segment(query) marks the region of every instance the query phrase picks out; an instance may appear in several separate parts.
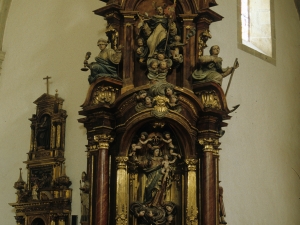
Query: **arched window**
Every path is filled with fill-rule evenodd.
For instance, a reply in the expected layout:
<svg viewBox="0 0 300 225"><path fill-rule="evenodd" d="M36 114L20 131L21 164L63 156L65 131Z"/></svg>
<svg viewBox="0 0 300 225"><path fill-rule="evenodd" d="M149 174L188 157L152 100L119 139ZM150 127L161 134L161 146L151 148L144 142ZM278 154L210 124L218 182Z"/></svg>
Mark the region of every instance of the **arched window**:
<svg viewBox="0 0 300 225"><path fill-rule="evenodd" d="M247 52L267 61L274 64L276 63L275 54L275 38L273 12L274 14L273 5L273 0L239 0L238 11L239 9L239 14L238 25L239 29L238 36L238 47L243 50L247 51Z"/></svg>

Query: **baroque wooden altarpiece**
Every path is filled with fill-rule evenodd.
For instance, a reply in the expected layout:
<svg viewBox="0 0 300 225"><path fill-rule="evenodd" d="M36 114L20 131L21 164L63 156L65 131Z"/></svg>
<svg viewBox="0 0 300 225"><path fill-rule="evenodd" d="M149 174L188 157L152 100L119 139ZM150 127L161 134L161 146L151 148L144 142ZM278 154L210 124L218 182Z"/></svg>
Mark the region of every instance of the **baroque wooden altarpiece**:
<svg viewBox="0 0 300 225"><path fill-rule="evenodd" d="M212 36L209 30L210 24L222 20L221 16L210 9L217 4L214 0L182 0L178 1L162 0L107 0L105 6L94 11L96 15L104 17L107 23L105 34L97 43L101 51L92 63L88 63L91 53L87 52L82 70L89 74L88 79L90 85L85 101L81 107L79 123L83 123L87 131L87 167L83 174L81 192L82 208L81 224L100 225L189 224L193 225L200 224L207 225L226 224L224 218L225 214L222 199L222 189L219 185L219 140L223 133L222 127L228 126L224 121L230 118L225 95L221 85L222 78L229 74L223 70L220 81L199 78L198 73L202 73L204 63L209 69L211 65L202 57L208 41ZM232 67L229 73L234 73Z"/></svg>
<svg viewBox="0 0 300 225"><path fill-rule="evenodd" d="M221 86L223 78L233 73L236 66L224 69L221 66L222 59L218 57L219 47L211 45L210 55L204 56L204 50L212 36L209 30L210 24L221 20L222 16L210 9L218 4L213 0L103 0L107 6L94 10L95 14L104 17L107 23L104 37L97 41L100 51L94 62L89 63L91 53L87 52L81 70L88 74L89 88L78 121L83 124L87 131L87 167L83 173L80 186L81 198L81 213L80 224L85 225L168 225L195 224L210 225L226 224L224 206L222 198L223 189L219 184L219 163L220 139L224 133L222 127L228 126L224 121L230 119L231 110L227 108L226 96ZM30 149L26 163L28 171L27 183L20 177L14 186L17 190L17 203L10 203L16 210L16 224L29 225L40 224L61 225L70 224L72 190L68 187L72 184L65 173L64 162L64 146L66 111L62 109L63 98L45 94L35 101L38 110L30 119L32 132Z"/></svg>
<svg viewBox="0 0 300 225"><path fill-rule="evenodd" d="M15 218L18 225L65 225L70 224L71 218L71 209L72 189L69 188L72 183L66 173L64 153L65 151L65 133L67 113L62 107L64 100L56 94L52 95L48 94L48 79L51 77L47 77L47 92L34 101L36 105L36 113L30 118L31 124L30 148L28 154L27 160L25 162L27 169L27 178L25 183L22 177L22 173L21 168L19 179L15 182L14 187L17 191L17 202L9 204L16 209L16 214Z"/></svg>

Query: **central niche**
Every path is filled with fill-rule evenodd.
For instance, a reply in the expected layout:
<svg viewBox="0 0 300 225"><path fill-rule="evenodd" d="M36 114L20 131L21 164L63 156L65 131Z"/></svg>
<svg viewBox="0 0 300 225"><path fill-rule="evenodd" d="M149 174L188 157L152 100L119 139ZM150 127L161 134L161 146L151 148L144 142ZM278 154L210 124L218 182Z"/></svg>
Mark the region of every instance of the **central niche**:
<svg viewBox="0 0 300 225"><path fill-rule="evenodd" d="M182 217L182 197L183 189L182 184L183 174L183 159L184 155L177 138L168 125L160 126L150 130L150 125L142 128L137 132L131 142L128 154L129 160L128 165L130 181L129 196L131 219L130 224L174 224L172 223L180 224Z"/></svg>
<svg viewBox="0 0 300 225"><path fill-rule="evenodd" d="M36 218L36 220L35 218L31 224L32 225L45 225L45 222L40 218Z"/></svg>

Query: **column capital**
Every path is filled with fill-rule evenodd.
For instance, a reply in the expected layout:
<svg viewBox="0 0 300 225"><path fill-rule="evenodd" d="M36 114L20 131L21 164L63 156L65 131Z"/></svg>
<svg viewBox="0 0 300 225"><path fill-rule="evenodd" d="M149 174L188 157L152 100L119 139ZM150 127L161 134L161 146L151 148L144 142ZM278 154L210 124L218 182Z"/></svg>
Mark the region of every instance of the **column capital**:
<svg viewBox="0 0 300 225"><path fill-rule="evenodd" d="M198 159L185 159L185 162L187 166L188 171L196 171L197 163L198 163Z"/></svg>
<svg viewBox="0 0 300 225"><path fill-rule="evenodd" d="M127 164L128 158L129 157L122 156L118 156L116 157L117 167L119 169L125 169Z"/></svg>
<svg viewBox="0 0 300 225"><path fill-rule="evenodd" d="M215 138L208 137L210 138L199 138L198 141L200 145L204 146L203 151L206 152L214 152L217 148L218 150L218 148L220 144L219 139Z"/></svg>
<svg viewBox="0 0 300 225"><path fill-rule="evenodd" d="M112 135L103 134L99 134L101 135L94 135L94 140L99 143L99 149L109 149L109 145L114 139L110 136Z"/></svg>

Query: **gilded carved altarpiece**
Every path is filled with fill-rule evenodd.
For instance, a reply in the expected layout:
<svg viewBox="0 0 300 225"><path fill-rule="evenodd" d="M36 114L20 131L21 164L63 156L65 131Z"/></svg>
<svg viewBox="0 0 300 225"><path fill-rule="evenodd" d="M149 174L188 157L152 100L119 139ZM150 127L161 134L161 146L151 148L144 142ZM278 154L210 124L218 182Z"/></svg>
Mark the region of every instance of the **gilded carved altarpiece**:
<svg viewBox="0 0 300 225"><path fill-rule="evenodd" d="M202 0L198 1L188 0L175 1L163 0L156 1L116 0L108 0L106 6L95 10L95 14L104 17L107 22L106 38L100 38L97 43L101 51L94 62L89 62L91 53L87 52L82 70L87 72L90 85L85 101L81 107L79 122L84 124L87 131L87 167L84 179L90 188L86 192L89 197L88 212L84 212L81 219L81 224L97 225L118 224L132 224L136 225L149 224L203 224L208 225L225 224L225 214L223 202L220 202L219 169L218 165L220 145L219 139L224 133L222 128L228 125L223 121L230 119L229 113L233 111L228 109L225 95L221 85L223 77L232 74L239 65L221 70L221 60L218 56L220 48L216 46L212 48L211 55L202 60L203 52L212 36L209 30L210 23L221 21L222 17L210 9L217 4L214 0ZM197 76L191 75L197 70Z"/></svg>

